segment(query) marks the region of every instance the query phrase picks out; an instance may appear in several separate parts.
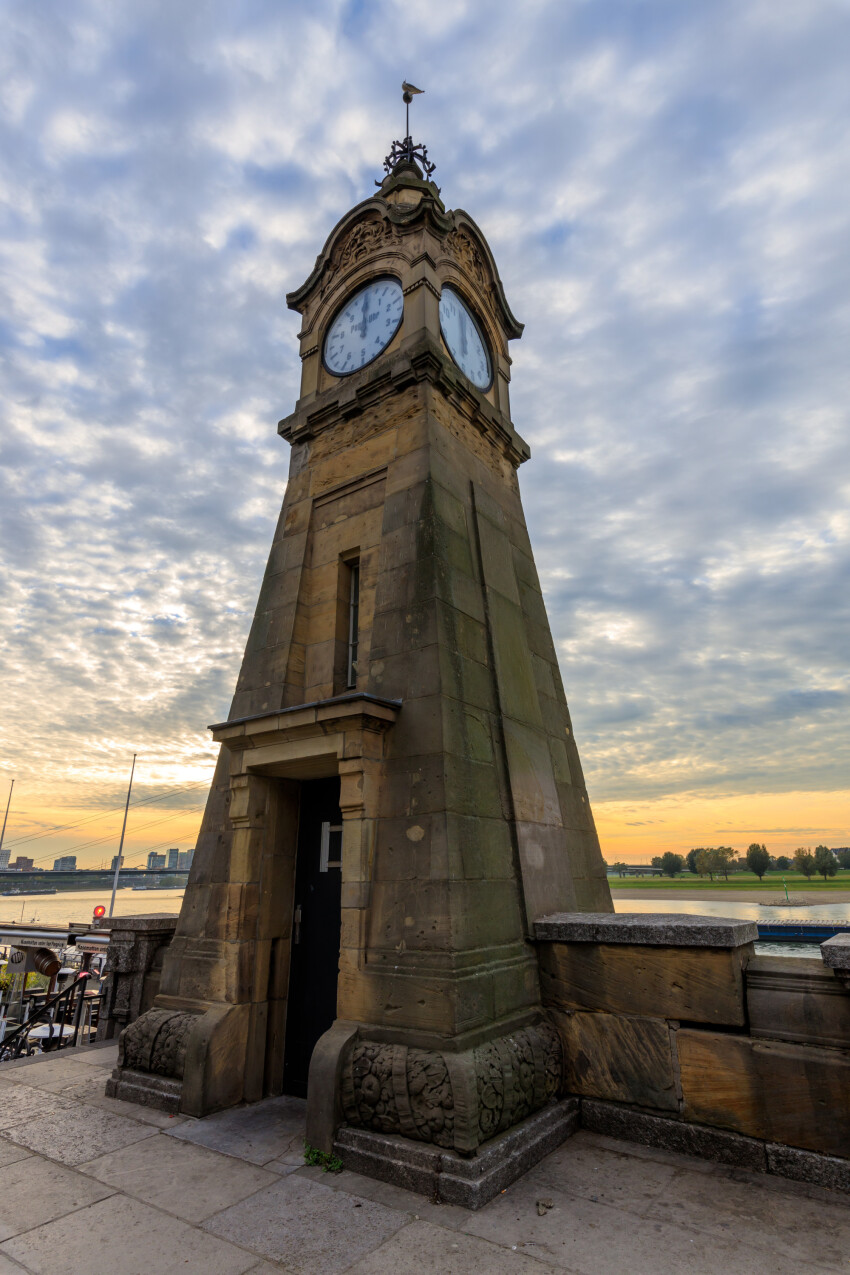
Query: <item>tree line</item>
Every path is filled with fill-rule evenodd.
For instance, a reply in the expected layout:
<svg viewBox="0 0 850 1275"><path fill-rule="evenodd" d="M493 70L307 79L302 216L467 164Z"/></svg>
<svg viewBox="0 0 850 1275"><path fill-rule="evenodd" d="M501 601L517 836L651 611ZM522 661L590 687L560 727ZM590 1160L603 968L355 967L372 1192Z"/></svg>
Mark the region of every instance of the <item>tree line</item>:
<svg viewBox="0 0 850 1275"><path fill-rule="evenodd" d="M721 875L728 881L729 871L750 871L761 880L768 870L788 871L793 867L808 879L819 873L825 880L835 876L839 867L850 869L850 848L843 848L835 853L825 845L817 845L813 851L806 847L799 847L792 858L784 855L772 856L764 844L752 843L744 856L737 856L735 850L726 846L693 848L685 856L670 851L651 859L651 865L673 879L686 869L695 875L708 876L712 881ZM628 865L618 862L612 866L623 876Z"/></svg>

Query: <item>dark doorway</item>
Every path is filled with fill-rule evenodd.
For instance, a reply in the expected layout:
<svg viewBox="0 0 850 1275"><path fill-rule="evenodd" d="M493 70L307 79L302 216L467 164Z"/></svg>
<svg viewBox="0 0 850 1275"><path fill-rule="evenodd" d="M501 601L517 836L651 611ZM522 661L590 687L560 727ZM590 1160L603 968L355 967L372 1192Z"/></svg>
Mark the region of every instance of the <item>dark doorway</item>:
<svg viewBox="0 0 850 1275"><path fill-rule="evenodd" d="M336 778L302 782L301 790L292 941L284 1059L284 1092L306 1097L309 1063L316 1041L335 1021L340 942L342 817L339 805L340 781Z"/></svg>

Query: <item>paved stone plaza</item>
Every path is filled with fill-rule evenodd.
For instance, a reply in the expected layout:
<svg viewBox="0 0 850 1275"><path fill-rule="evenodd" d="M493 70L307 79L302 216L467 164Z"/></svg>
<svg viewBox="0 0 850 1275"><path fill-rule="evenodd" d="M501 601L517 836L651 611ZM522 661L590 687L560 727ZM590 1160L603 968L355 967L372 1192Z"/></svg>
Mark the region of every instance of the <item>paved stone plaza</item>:
<svg viewBox="0 0 850 1275"><path fill-rule="evenodd" d="M580 1132L491 1204L474 1213L451 1206L434 1206L418 1195L346 1172L334 1176L303 1165L304 1103L292 1098L272 1099L195 1121L104 1098L103 1087L116 1058L115 1044L0 1067L0 1275L148 1275L335 1274L370 1275L542 1275L543 1271L628 1275L666 1274L779 1275L850 1270L850 1197Z"/></svg>

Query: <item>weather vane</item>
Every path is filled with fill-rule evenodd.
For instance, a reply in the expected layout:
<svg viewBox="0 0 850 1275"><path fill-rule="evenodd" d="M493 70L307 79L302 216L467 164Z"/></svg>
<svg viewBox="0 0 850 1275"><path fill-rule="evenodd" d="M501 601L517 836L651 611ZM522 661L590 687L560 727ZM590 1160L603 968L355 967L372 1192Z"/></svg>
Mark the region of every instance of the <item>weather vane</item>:
<svg viewBox="0 0 850 1275"><path fill-rule="evenodd" d="M414 96L425 92L404 80L402 84L403 95L406 111L406 132L403 142L393 141L390 152L384 161L385 174L389 174L402 161L420 165L429 180L437 165L428 161L426 145L420 143L414 144L410 135L409 108ZM381 182L376 181L375 185L380 186Z"/></svg>

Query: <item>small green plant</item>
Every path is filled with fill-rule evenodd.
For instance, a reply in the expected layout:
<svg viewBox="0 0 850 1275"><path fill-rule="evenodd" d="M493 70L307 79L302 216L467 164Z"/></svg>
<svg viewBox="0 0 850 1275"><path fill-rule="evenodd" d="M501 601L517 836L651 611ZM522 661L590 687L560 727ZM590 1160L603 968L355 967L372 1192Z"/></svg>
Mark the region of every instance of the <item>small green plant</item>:
<svg viewBox="0 0 850 1275"><path fill-rule="evenodd" d="M321 1167L324 1172L338 1173L342 1171L343 1167L341 1159L333 1153L325 1152L313 1147L309 1142L305 1140L304 1147L304 1157L307 1165Z"/></svg>

